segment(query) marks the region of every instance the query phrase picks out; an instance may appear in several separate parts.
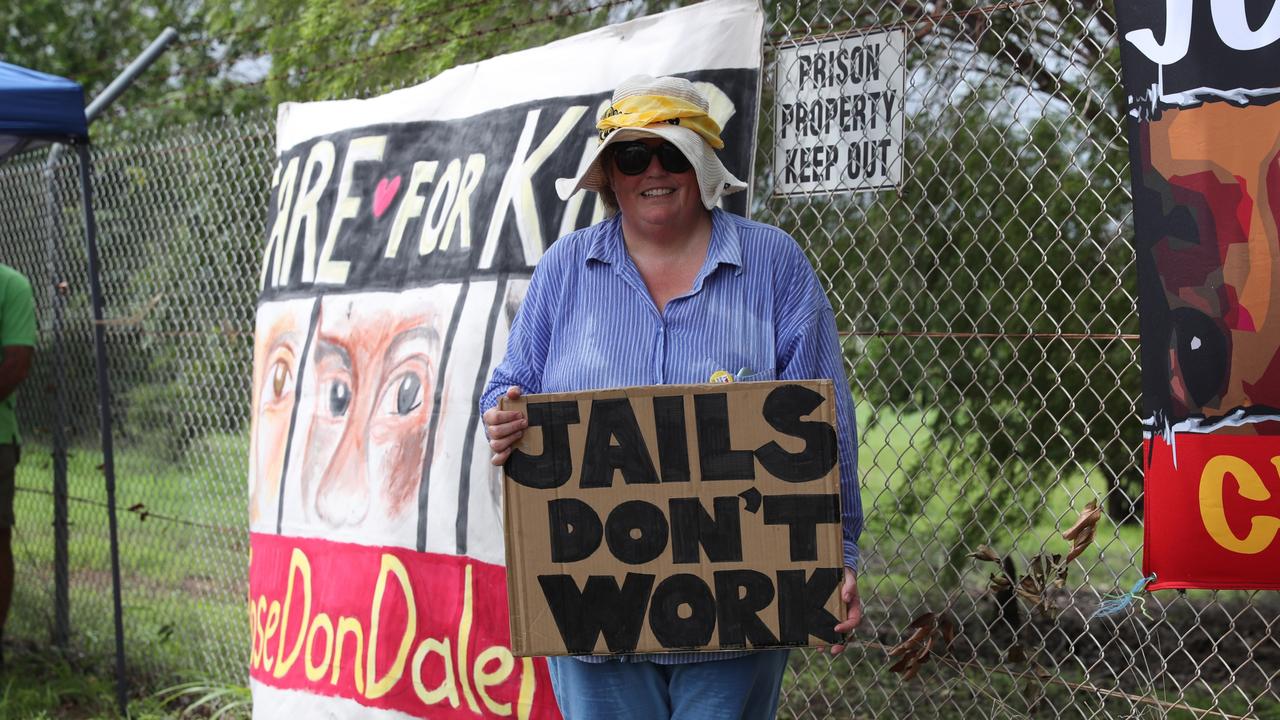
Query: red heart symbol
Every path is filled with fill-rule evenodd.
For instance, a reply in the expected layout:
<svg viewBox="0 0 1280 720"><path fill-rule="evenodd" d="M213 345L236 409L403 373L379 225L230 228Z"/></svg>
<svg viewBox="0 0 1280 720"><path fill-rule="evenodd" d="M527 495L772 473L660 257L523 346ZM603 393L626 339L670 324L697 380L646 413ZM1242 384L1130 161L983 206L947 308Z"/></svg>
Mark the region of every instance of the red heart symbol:
<svg viewBox="0 0 1280 720"><path fill-rule="evenodd" d="M373 205L373 213L376 219L382 216L395 198L401 184L402 176L398 175L392 178L384 178L379 181L375 190Z"/></svg>

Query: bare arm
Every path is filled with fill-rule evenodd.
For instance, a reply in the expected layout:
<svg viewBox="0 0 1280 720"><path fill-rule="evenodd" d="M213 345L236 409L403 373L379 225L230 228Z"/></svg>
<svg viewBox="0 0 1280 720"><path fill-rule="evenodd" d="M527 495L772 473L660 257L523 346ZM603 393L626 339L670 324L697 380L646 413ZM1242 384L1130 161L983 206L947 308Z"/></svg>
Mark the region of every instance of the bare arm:
<svg viewBox="0 0 1280 720"><path fill-rule="evenodd" d="M0 401L7 399L13 392L26 378L31 367L34 350L31 346L13 345L2 347L3 358L0 362Z"/></svg>

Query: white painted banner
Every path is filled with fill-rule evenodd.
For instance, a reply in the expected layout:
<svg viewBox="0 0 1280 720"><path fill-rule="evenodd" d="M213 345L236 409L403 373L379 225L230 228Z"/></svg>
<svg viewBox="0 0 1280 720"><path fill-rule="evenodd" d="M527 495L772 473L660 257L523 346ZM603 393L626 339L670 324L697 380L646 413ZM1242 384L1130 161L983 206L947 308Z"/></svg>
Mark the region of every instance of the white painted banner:
<svg viewBox="0 0 1280 720"><path fill-rule="evenodd" d="M371 99L284 104L278 112L277 156L265 228L254 356L249 484L251 675L255 718L557 718L558 714L544 660L514 657L510 649L499 469L492 466L477 405L488 375L504 353L507 334L538 259L559 236L603 218L604 205L593 192L559 200L553 182L574 175L598 142L597 122L617 84L636 73L689 78L711 99L712 115L723 126L723 163L738 177L750 179L758 106L763 16L755 0L712 0L447 71L426 83ZM749 200L744 192L724 199L725 210L745 214Z"/></svg>

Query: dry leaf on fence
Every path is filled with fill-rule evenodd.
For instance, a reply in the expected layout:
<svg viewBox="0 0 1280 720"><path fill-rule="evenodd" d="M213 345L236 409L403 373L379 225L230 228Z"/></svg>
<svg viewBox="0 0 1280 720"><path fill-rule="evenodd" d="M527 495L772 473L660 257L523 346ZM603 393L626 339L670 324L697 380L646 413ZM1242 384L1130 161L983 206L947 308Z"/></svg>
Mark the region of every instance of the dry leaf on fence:
<svg viewBox="0 0 1280 720"><path fill-rule="evenodd" d="M1074 524L1062 533L1062 538L1072 542L1072 546L1065 558L1060 554L1041 553L1031 557L1026 574L1016 581L1007 569L1003 575L991 574L987 588L993 593L1007 592L1011 590L1031 606L1031 610L1053 618L1060 610L1047 596L1051 588L1064 588L1069 574L1069 563L1080 556L1092 543L1096 535L1096 527L1102 516L1102 512L1096 501L1090 500L1080 513ZM1000 564L1002 560L998 552L986 544L982 544L966 556L978 561Z"/></svg>
<svg viewBox="0 0 1280 720"><path fill-rule="evenodd" d="M989 589L994 593L998 593L1009 589L1012 585L1011 579L1004 575L990 574Z"/></svg>
<svg viewBox="0 0 1280 720"><path fill-rule="evenodd" d="M1096 501L1091 500L1086 504L1085 509L1081 512L1076 521L1072 526L1062 533L1062 538L1066 540L1073 540L1082 532L1087 530L1092 532L1103 514Z"/></svg>
<svg viewBox="0 0 1280 720"><path fill-rule="evenodd" d="M1095 501L1090 501L1072 526L1062 533L1063 539L1072 541L1072 548L1068 553L1065 562L1070 562L1081 555L1092 543L1096 535L1096 527L1103 513Z"/></svg>
<svg viewBox="0 0 1280 720"><path fill-rule="evenodd" d="M936 649L945 650L954 638L956 631L954 623L947 617L939 617L931 612L926 612L913 620L908 626L910 633L906 639L888 650L889 657L900 657L890 668L890 672L899 673L903 682L914 678Z"/></svg>
<svg viewBox="0 0 1280 720"><path fill-rule="evenodd" d="M976 560L997 563L1001 561L1000 556L988 545L982 544L967 556Z"/></svg>

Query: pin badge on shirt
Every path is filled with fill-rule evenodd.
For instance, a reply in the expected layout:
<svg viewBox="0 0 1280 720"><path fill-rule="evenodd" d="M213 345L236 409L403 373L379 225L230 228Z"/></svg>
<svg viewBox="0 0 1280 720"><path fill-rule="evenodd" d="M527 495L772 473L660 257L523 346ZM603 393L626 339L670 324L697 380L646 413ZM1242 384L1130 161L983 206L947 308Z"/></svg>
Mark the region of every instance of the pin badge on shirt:
<svg viewBox="0 0 1280 720"><path fill-rule="evenodd" d="M740 381L753 373L748 367L742 367L736 374L731 374L725 370L717 370L710 377L709 382L715 384L730 383Z"/></svg>

